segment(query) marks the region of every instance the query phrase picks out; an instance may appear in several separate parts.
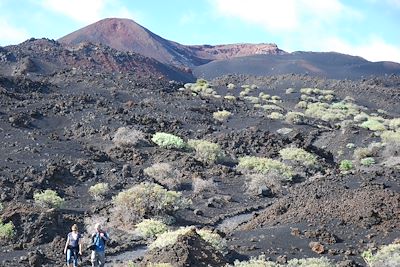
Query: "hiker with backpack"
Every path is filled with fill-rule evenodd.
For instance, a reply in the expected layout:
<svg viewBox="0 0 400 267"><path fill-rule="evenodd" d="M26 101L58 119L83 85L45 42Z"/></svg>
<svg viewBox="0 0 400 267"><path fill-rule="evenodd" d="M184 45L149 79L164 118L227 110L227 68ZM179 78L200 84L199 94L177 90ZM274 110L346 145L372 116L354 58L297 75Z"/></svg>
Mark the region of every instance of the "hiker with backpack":
<svg viewBox="0 0 400 267"><path fill-rule="evenodd" d="M64 254L66 254L66 258L67 266L69 267L74 266L72 267L77 267L78 265L78 259L79 255L82 256L82 236L78 231L78 227L75 223L71 228L72 231L67 235L67 239L64 250Z"/></svg>
<svg viewBox="0 0 400 267"><path fill-rule="evenodd" d="M101 226L98 222L95 226L95 228L96 232L92 234L91 257L92 267L103 267L105 263L105 249L106 243L109 239L109 238L108 234L104 231L103 231Z"/></svg>

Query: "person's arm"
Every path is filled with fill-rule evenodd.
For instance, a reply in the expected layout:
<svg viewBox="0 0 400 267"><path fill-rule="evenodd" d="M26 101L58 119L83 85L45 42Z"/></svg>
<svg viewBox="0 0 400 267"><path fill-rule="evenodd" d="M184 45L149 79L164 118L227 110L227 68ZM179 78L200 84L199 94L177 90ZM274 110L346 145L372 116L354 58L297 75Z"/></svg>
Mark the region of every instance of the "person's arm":
<svg viewBox="0 0 400 267"><path fill-rule="evenodd" d="M68 235L64 250L64 254L66 254L68 246L70 240L69 239L69 235Z"/></svg>
<svg viewBox="0 0 400 267"><path fill-rule="evenodd" d="M82 236L80 236L79 241L79 254L82 255Z"/></svg>
<svg viewBox="0 0 400 267"><path fill-rule="evenodd" d="M104 241L108 241L109 239L108 234L106 232L102 232L101 231L100 236Z"/></svg>

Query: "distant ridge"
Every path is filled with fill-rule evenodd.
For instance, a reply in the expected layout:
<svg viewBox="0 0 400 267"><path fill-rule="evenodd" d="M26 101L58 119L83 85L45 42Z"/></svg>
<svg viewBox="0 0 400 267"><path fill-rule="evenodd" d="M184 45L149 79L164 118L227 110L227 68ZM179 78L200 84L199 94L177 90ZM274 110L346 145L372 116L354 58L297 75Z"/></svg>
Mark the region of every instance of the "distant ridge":
<svg viewBox="0 0 400 267"><path fill-rule="evenodd" d="M63 44L72 45L76 45L83 42L88 42L99 43L121 51L132 51L157 60L163 63L177 66L190 68L204 64L216 59L227 59L239 56L245 56L257 54L283 54L287 53L280 49L274 44L238 44L218 45L214 46L210 45L183 45L163 38L154 33L142 26L132 20L115 18L106 18L69 34L57 40Z"/></svg>

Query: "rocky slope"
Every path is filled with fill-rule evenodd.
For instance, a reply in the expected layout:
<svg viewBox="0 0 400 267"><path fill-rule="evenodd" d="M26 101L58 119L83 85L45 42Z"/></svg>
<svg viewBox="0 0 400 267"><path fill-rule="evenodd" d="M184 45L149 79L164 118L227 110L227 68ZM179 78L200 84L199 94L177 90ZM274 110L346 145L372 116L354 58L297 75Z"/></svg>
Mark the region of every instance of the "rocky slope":
<svg viewBox="0 0 400 267"><path fill-rule="evenodd" d="M281 50L274 44L235 44L211 46L212 45L202 45L190 46L167 40L159 36L142 26L131 20L126 19L108 18L85 27L67 35L59 39L59 42L70 45L76 45L82 42L87 42L100 43L121 51L132 51L157 60L163 63L183 67L191 67L196 66L218 59L225 59L233 57L257 54L281 54L286 52Z"/></svg>

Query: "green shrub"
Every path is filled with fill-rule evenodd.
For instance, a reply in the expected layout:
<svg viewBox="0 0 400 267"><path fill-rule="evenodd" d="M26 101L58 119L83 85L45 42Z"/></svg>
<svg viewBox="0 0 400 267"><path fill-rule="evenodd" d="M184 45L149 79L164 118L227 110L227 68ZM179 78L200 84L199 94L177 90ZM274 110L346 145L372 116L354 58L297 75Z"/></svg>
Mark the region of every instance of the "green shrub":
<svg viewBox="0 0 400 267"><path fill-rule="evenodd" d="M300 112L288 112L286 115L285 121L288 123L297 125L300 124L304 123L304 114Z"/></svg>
<svg viewBox="0 0 400 267"><path fill-rule="evenodd" d="M113 141L117 146L133 146L137 144L137 143L145 138L144 133L138 130L127 128L129 127L120 127L116 132L114 136Z"/></svg>
<svg viewBox="0 0 400 267"><path fill-rule="evenodd" d="M391 245L386 245L381 247L377 252L378 253L374 254L369 250L362 253L362 256L365 262L367 263L369 267L388 267L399 266L400 258L400 244L389 244Z"/></svg>
<svg viewBox="0 0 400 267"><path fill-rule="evenodd" d="M272 97L270 95L263 92L260 92L259 94L259 98L265 101L270 99Z"/></svg>
<svg viewBox="0 0 400 267"><path fill-rule="evenodd" d="M287 267L333 267L337 266L332 262L332 261L325 257L320 257L322 258L311 258L293 259L289 260L287 264Z"/></svg>
<svg viewBox="0 0 400 267"><path fill-rule="evenodd" d="M254 104L258 104L260 103L260 99L258 97L252 96L244 96L244 98L245 100L250 102Z"/></svg>
<svg viewBox="0 0 400 267"><path fill-rule="evenodd" d="M360 164L366 166L370 166L374 164L375 164L375 159L372 157L365 157L367 158L363 158L360 160Z"/></svg>
<svg viewBox="0 0 400 267"><path fill-rule="evenodd" d="M218 234L213 232L209 230L203 229L199 229L201 230L196 230L196 231L202 239L209 243L213 248L222 253L223 253L226 251L227 247L227 241Z"/></svg>
<svg viewBox="0 0 400 267"><path fill-rule="evenodd" d="M284 115L278 112L271 112L271 114L267 115L268 116L266 117L274 120L282 120L286 117Z"/></svg>
<svg viewBox="0 0 400 267"><path fill-rule="evenodd" d="M353 143L348 143L347 145L346 143L346 148L351 149L355 148L355 144Z"/></svg>
<svg viewBox="0 0 400 267"><path fill-rule="evenodd" d="M231 101L235 101L236 99L236 97L231 95L228 95L224 96L225 99Z"/></svg>
<svg viewBox="0 0 400 267"><path fill-rule="evenodd" d="M43 207L50 208L60 208L64 202L64 201L65 200L58 196L58 195L55 191L48 189L44 191L39 193L35 193L33 197L36 204L37 204Z"/></svg>
<svg viewBox="0 0 400 267"><path fill-rule="evenodd" d="M308 104L306 101L299 101L296 105L295 107L299 109L306 109Z"/></svg>
<svg viewBox="0 0 400 267"><path fill-rule="evenodd" d="M306 116L319 119L330 122L339 121L344 120L355 115L359 114L359 107L353 103L337 102L330 105L326 103L316 102L318 103L312 103L308 104L305 114Z"/></svg>
<svg viewBox="0 0 400 267"><path fill-rule="evenodd" d="M266 111L281 111L284 109L276 105L266 104L267 105L263 105L260 107Z"/></svg>
<svg viewBox="0 0 400 267"><path fill-rule="evenodd" d="M212 85L208 83L209 82L203 79L199 79L195 82L197 83L188 83L184 85L185 89L190 90L194 96L195 95L210 96L216 95L216 93Z"/></svg>
<svg viewBox="0 0 400 267"><path fill-rule="evenodd" d="M342 171L348 171L352 170L354 166L352 162L353 161L347 160L343 160L340 162L339 169Z"/></svg>
<svg viewBox="0 0 400 267"><path fill-rule="evenodd" d="M109 187L108 183L97 183L89 188L88 191L91 196L96 200L100 200L104 199L105 195L109 192Z"/></svg>
<svg viewBox="0 0 400 267"><path fill-rule="evenodd" d="M386 129L385 125L377 119L369 118L369 119L361 124L360 127L368 129L372 131L385 131Z"/></svg>
<svg viewBox="0 0 400 267"><path fill-rule="evenodd" d="M362 158L372 157L376 156L378 154L382 147L382 144L380 143L371 143L368 147L364 148L356 148L354 151L353 155L354 159L359 160L364 159Z"/></svg>
<svg viewBox="0 0 400 267"><path fill-rule="evenodd" d="M168 231L168 229L167 225L160 221L152 219L146 219L136 225L136 229L139 233L139 234L145 238L154 238L163 233L167 231Z"/></svg>
<svg viewBox="0 0 400 267"><path fill-rule="evenodd" d="M227 86L227 88L231 90L236 88L236 85L232 83L229 83Z"/></svg>
<svg viewBox="0 0 400 267"><path fill-rule="evenodd" d="M357 122L363 122L367 121L369 117L368 115L364 113L361 113L355 116L354 117L354 121Z"/></svg>
<svg viewBox="0 0 400 267"><path fill-rule="evenodd" d="M0 239L12 239L15 234L14 227L15 229L13 222L11 221L7 223L3 223L1 219L0 220Z"/></svg>
<svg viewBox="0 0 400 267"><path fill-rule="evenodd" d="M317 158L316 156L308 152L301 148L285 148L281 150L280 149L279 153L282 159L295 161L299 163L304 164L307 166L313 166L317 164L318 163Z"/></svg>
<svg viewBox="0 0 400 267"><path fill-rule="evenodd" d="M196 154L195 157L199 160L206 163L214 163L218 161L222 157L222 153L221 149L219 145L208 141L202 140L195 140L192 139L188 140L188 147L194 150L195 150Z"/></svg>
<svg viewBox="0 0 400 267"><path fill-rule="evenodd" d="M194 227L185 227L174 231L169 231L159 235L154 242L150 244L149 249L151 250L157 248L161 248L171 246L177 242L179 236L185 235L192 231ZM204 240L214 247L214 249L224 252L227 246L226 240L221 237L217 234L211 232L207 230L201 230L195 229L196 233Z"/></svg>
<svg viewBox="0 0 400 267"><path fill-rule="evenodd" d="M182 182L180 178L181 177L181 173L170 164L168 163L156 163L151 166L147 168L144 169L144 173L162 185L168 188L169 189L177 189L181 186Z"/></svg>
<svg viewBox="0 0 400 267"><path fill-rule="evenodd" d="M181 193L173 191L169 191L158 184L144 182L121 192L117 196L113 198L114 209L113 210L113 216L117 221L123 225L131 225L145 218L150 218L156 216L172 215L177 210L185 208L189 205L190 201L182 197Z"/></svg>
<svg viewBox="0 0 400 267"><path fill-rule="evenodd" d="M400 142L400 131L394 132L396 131L386 131L382 132L381 136L380 136L382 140L386 143L395 143L399 144Z"/></svg>
<svg viewBox="0 0 400 267"><path fill-rule="evenodd" d="M283 163L279 161L268 158L250 156L240 157L239 160L238 169L245 172L251 173L266 174L275 173L280 176L282 180L291 180L293 175L292 168Z"/></svg>
<svg viewBox="0 0 400 267"><path fill-rule="evenodd" d="M152 140L154 143L163 148L171 149L174 148L180 149L185 147L185 142L179 137L172 134L162 132L158 132L153 135Z"/></svg>
<svg viewBox="0 0 400 267"><path fill-rule="evenodd" d="M393 120L392 118L389 122L389 125L390 129L395 130L397 129L400 130L400 118L394 118Z"/></svg>
<svg viewBox="0 0 400 267"><path fill-rule="evenodd" d="M221 122L227 121L229 117L230 117L232 113L228 111L224 110L220 111L217 111L213 113L213 118Z"/></svg>
<svg viewBox="0 0 400 267"><path fill-rule="evenodd" d="M237 260L235 261L233 266L236 267L301 267L335 267L335 264L327 258L326 257L316 258L291 259L286 263L288 264L280 264L266 260L264 255L263 255L256 258L252 258L248 261L243 261L241 262Z"/></svg>

